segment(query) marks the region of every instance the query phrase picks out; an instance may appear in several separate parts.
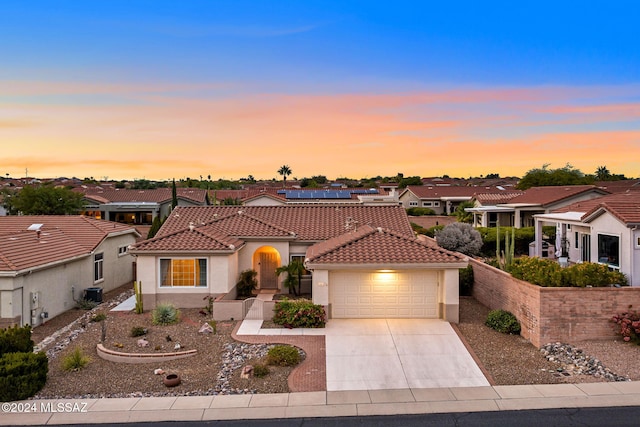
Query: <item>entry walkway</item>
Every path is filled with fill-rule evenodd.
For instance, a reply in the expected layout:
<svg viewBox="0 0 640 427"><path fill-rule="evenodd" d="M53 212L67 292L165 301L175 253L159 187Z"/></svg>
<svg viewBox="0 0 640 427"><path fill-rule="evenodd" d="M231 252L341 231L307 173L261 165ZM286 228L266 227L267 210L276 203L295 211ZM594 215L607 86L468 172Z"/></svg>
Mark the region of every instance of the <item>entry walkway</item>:
<svg viewBox="0 0 640 427"><path fill-rule="evenodd" d="M0 414L0 422L4 425L36 425L108 423L214 420L298 418L412 414L451 413L563 408L637 406L640 402L640 382L539 385L420 389L371 390L246 395L114 398L77 400L27 401L31 412L11 413L9 407Z"/></svg>

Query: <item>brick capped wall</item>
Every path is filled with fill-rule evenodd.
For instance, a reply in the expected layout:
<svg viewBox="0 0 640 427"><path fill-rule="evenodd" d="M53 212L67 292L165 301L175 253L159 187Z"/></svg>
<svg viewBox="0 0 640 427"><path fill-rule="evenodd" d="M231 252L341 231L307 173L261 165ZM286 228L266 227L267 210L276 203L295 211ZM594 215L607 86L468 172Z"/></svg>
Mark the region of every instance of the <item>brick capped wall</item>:
<svg viewBox="0 0 640 427"><path fill-rule="evenodd" d="M575 343L588 339L609 339L616 336L613 325L609 320L613 314L625 311L631 305L636 309L640 309L640 287L608 288L550 288L540 287L514 278L509 274L480 262L471 259L469 264L473 266L474 274L473 296L480 302L491 309L504 309L514 314L521 323L522 329L521 335L538 348L549 342L562 342Z"/></svg>

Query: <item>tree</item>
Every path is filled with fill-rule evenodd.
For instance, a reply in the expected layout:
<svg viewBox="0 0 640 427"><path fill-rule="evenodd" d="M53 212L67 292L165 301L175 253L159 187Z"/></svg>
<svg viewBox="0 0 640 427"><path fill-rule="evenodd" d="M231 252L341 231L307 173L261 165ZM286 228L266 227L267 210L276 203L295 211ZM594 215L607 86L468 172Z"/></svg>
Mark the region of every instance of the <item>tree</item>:
<svg viewBox="0 0 640 427"><path fill-rule="evenodd" d="M283 176L283 180L284 182L283 187L286 187L286 177L292 174L292 172L291 168L287 165L282 165L278 171L279 176L280 175Z"/></svg>
<svg viewBox="0 0 640 427"><path fill-rule="evenodd" d="M457 207L455 211L455 215L458 222L465 223L473 223L473 213L465 210L467 208L473 208L475 204L471 201L462 201Z"/></svg>
<svg viewBox="0 0 640 427"><path fill-rule="evenodd" d="M398 187L402 189L405 188L410 185L418 186L423 185L423 184L422 180L420 176L413 176L409 177L405 177L407 178L402 177L398 182Z"/></svg>
<svg viewBox="0 0 640 427"><path fill-rule="evenodd" d="M619 178L611 174L611 173L606 166L599 166L595 172L595 176L596 180L601 181L607 181L618 180Z"/></svg>
<svg viewBox="0 0 640 427"><path fill-rule="evenodd" d="M483 243L480 233L469 224L459 223L455 222L446 226L435 234L436 240L439 246L448 250L460 252L467 255L474 255L479 253Z"/></svg>
<svg viewBox="0 0 640 427"><path fill-rule="evenodd" d="M176 186L175 179L173 179L172 184L172 197L171 210L172 210L178 205L177 190Z"/></svg>
<svg viewBox="0 0 640 427"><path fill-rule="evenodd" d="M276 269L276 273L278 276L286 271L287 276L282 284L288 289L293 290L294 295L299 295L300 291L301 277L306 271L303 264L300 260L294 259L287 265L281 266ZM298 289L296 292L296 285Z"/></svg>
<svg viewBox="0 0 640 427"><path fill-rule="evenodd" d="M26 186L19 191L6 195L4 199L4 206L10 214L37 215L69 215L80 214L84 206L83 199L83 194L75 192L67 188L54 187L51 183L39 186Z"/></svg>
<svg viewBox="0 0 640 427"><path fill-rule="evenodd" d="M522 177L517 186L518 189L525 190L532 187L545 186L579 185L582 184L592 184L594 180L592 175L586 175L579 170L573 168L573 166L567 163L563 168L553 169L549 169L549 164L545 164L540 168L531 169Z"/></svg>

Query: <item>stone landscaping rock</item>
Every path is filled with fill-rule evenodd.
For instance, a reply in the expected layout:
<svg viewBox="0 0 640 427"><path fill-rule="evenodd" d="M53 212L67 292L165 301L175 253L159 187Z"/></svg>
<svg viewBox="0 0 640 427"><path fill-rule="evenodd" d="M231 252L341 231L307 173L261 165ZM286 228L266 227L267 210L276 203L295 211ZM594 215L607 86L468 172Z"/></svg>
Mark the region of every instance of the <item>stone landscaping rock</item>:
<svg viewBox="0 0 640 427"><path fill-rule="evenodd" d="M630 381L630 379L624 376L617 375L607 368L597 359L584 354L583 350L574 347L570 345L557 342L547 344L540 349L547 360L561 364L562 368L558 369L560 375L568 376L569 375L591 375L597 378L602 378L608 381Z"/></svg>

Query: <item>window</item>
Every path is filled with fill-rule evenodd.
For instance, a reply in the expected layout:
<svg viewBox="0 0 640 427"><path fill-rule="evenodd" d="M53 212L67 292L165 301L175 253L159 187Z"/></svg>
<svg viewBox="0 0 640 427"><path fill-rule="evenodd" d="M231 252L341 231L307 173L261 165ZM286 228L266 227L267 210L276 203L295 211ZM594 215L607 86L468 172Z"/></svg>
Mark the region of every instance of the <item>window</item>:
<svg viewBox="0 0 640 427"><path fill-rule="evenodd" d="M97 282L104 279L103 272L104 255L103 253L99 253L94 255L94 282Z"/></svg>
<svg viewBox="0 0 640 427"><path fill-rule="evenodd" d="M434 203L433 201L433 205L434 207L438 207L440 206L440 202L439 201L435 201Z"/></svg>
<svg viewBox="0 0 640 427"><path fill-rule="evenodd" d="M423 202L423 207L430 207L432 206L432 202L428 201L430 202Z"/></svg>
<svg viewBox="0 0 640 427"><path fill-rule="evenodd" d="M575 249L578 249L579 247L579 233L576 231L574 234L574 241L575 239L574 245Z"/></svg>
<svg viewBox="0 0 640 427"><path fill-rule="evenodd" d="M417 207L418 206L418 202L416 201L409 201L409 206L413 207Z"/></svg>
<svg viewBox="0 0 640 427"><path fill-rule="evenodd" d="M291 261L297 260L298 261L304 265L305 257L304 255L291 255ZM303 276L310 275L311 273L305 269L303 273L302 274Z"/></svg>
<svg viewBox="0 0 640 427"><path fill-rule="evenodd" d="M207 287L207 259L160 259L160 287Z"/></svg>
<svg viewBox="0 0 640 427"><path fill-rule="evenodd" d="M620 244L620 240L619 236L606 235L602 234L598 234L598 261L601 263L607 264L614 267L619 267Z"/></svg>
<svg viewBox="0 0 640 427"><path fill-rule="evenodd" d="M128 252L128 246L121 246L119 247L118 248L118 256L123 256L127 254Z"/></svg>

